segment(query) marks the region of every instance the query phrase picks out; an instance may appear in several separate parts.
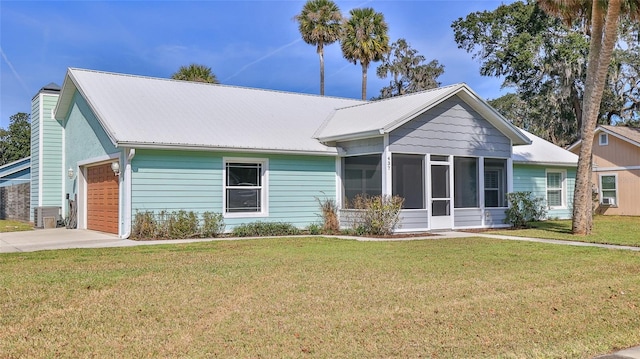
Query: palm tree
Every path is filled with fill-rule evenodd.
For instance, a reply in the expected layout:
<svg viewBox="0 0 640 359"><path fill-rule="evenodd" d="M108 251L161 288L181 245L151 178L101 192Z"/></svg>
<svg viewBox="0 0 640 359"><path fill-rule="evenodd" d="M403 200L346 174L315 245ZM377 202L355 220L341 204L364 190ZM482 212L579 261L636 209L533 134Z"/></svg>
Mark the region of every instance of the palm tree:
<svg viewBox="0 0 640 359"><path fill-rule="evenodd" d="M588 62L582 109L581 147L580 148L574 195L572 233L583 235L591 233L593 224L592 217L592 155L593 139L604 88L613 50L618 36L618 22L620 17L625 15L637 19L640 15L640 0L610 0L606 1L562 0L538 0L539 5L551 15L557 16L569 23L581 18L585 19L591 36Z"/></svg>
<svg viewBox="0 0 640 359"><path fill-rule="evenodd" d="M332 44L340 38L342 21L342 15L337 5L332 0L309 0L304 6L300 14L296 15L294 18L299 24L299 30L304 41L308 44L316 46L320 61L320 94L324 97L324 45Z"/></svg>
<svg viewBox="0 0 640 359"><path fill-rule="evenodd" d="M186 66L181 66L178 71L171 75L171 79L197 82L212 83L216 84L219 83L215 75L212 71L211 68L204 65L194 64Z"/></svg>
<svg viewBox="0 0 640 359"><path fill-rule="evenodd" d="M361 9L352 9L350 12L351 17L343 24L343 36L341 40L341 47L343 55L347 60L355 64L359 61L362 67L362 99L366 101L367 70L371 62L380 61L390 51L388 31L388 26L385 21L382 13L377 13L371 8L363 8Z"/></svg>

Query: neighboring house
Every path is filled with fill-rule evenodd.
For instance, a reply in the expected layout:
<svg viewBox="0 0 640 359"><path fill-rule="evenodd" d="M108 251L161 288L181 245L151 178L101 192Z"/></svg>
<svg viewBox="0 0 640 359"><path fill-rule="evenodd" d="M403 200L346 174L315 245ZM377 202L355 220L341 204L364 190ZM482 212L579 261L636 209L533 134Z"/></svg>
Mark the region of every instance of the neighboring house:
<svg viewBox="0 0 640 359"><path fill-rule="evenodd" d="M59 200L77 198L77 227L116 233L125 238L130 235L133 217L137 211L208 211L222 213L229 231L239 224L256 221L285 221L302 228L319 221L318 199L336 199L345 220L349 201L359 194L399 195L406 199L399 230L408 231L505 226L506 193L514 190L514 179L523 176L536 176L530 188L521 183L518 188L533 190L543 180L545 197L554 207L567 208L573 188L571 179L575 170L570 160L557 162L556 147L514 127L464 84L459 84L374 102L171 80L76 69L69 69L55 111L55 118L62 128L62 150L51 149L63 157L58 175L49 186L44 176L40 185L61 193ZM537 156L514 156L513 146L524 146ZM553 153L534 149L538 144L553 147ZM61 176L64 180L60 188L55 182Z"/></svg>
<svg viewBox="0 0 640 359"><path fill-rule="evenodd" d="M30 156L22 159L0 166L0 219L9 219L25 221L29 221L29 215L30 207L29 203L30 177Z"/></svg>
<svg viewBox="0 0 640 359"><path fill-rule="evenodd" d="M545 140L526 131L521 130L532 141L531 145L520 146L514 147L513 153L514 173L514 191L531 191L534 197L542 198L547 208L547 218L570 219L572 215L572 209L576 171L578 156Z"/></svg>
<svg viewBox="0 0 640 359"><path fill-rule="evenodd" d="M607 215L640 215L640 129L622 126L601 125L596 128L593 139L592 160L592 165L594 192L597 192L597 205L596 212ZM570 146L569 150L575 153L580 153L581 140Z"/></svg>
<svg viewBox="0 0 640 359"><path fill-rule="evenodd" d="M25 157L25 158L0 166L0 187L4 187L9 186L20 184L28 184L30 181L30 157Z"/></svg>

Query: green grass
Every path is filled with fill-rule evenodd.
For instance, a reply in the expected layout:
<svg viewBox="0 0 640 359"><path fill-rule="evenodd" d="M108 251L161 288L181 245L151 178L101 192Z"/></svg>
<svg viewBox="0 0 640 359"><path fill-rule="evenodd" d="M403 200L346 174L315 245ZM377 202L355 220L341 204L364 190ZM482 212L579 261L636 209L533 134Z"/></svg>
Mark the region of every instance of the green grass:
<svg viewBox="0 0 640 359"><path fill-rule="evenodd" d="M552 220L532 223L532 228L527 229L490 231L489 233L528 237L578 241L585 242L636 246L640 246L640 217L628 216L595 216L592 234L585 236L573 235L571 232L571 220Z"/></svg>
<svg viewBox="0 0 640 359"><path fill-rule="evenodd" d="M321 238L296 238L209 242L184 245L145 246L125 248L46 251L0 255L0 351L3 357L112 357L182 357L380 358L385 357L483 358L585 358L640 344L640 252L587 248L475 238L397 242L360 242Z"/></svg>
<svg viewBox="0 0 640 359"><path fill-rule="evenodd" d="M18 221L8 220L0 220L0 233L5 232L25 231L33 229L32 225L28 223Z"/></svg>

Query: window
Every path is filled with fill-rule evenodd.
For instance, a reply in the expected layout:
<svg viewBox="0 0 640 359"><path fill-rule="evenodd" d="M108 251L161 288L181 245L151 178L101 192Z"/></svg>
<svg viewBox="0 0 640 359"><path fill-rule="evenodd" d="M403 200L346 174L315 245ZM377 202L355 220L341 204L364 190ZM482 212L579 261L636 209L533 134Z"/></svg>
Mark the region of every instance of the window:
<svg viewBox="0 0 640 359"><path fill-rule="evenodd" d="M248 214L258 214L266 212L265 205L265 173L267 164L266 160L250 160L230 159L225 161L225 179L224 188L225 214L240 214L244 216Z"/></svg>
<svg viewBox="0 0 640 359"><path fill-rule="evenodd" d="M392 154L392 179L393 187L392 194L404 198L403 208L408 209L425 209L424 180L424 155L417 155Z"/></svg>
<svg viewBox="0 0 640 359"><path fill-rule="evenodd" d="M546 186L547 206L550 208L560 208L565 206L564 193L564 185L565 173L561 171L552 172L551 170L546 173Z"/></svg>
<svg viewBox="0 0 640 359"><path fill-rule="evenodd" d="M485 207L506 207L506 160L500 159L484 159L484 183Z"/></svg>
<svg viewBox="0 0 640 359"><path fill-rule="evenodd" d="M604 146L608 145L608 134L606 133L601 133L599 136L599 145Z"/></svg>
<svg viewBox="0 0 640 359"><path fill-rule="evenodd" d="M617 175L614 174L610 175L600 175L600 203L612 206L617 206L618 202L617 189Z"/></svg>
<svg viewBox="0 0 640 359"><path fill-rule="evenodd" d="M382 191L382 182L381 155L369 155L367 156L347 157L343 159L344 177L344 188L345 200L344 207L349 209L349 205L357 195L374 196L381 195Z"/></svg>
<svg viewBox="0 0 640 359"><path fill-rule="evenodd" d="M478 158L454 157L454 208L475 208L479 207L478 192Z"/></svg>

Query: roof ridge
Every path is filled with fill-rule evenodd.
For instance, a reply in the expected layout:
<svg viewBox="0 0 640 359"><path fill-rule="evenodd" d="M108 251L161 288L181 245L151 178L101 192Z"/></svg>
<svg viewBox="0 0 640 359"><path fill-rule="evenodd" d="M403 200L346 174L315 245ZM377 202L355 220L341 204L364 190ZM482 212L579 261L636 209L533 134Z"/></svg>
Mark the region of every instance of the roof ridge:
<svg viewBox="0 0 640 359"><path fill-rule="evenodd" d="M369 101L358 99L334 96L322 96L318 94L312 94L281 90L261 88L227 84L217 83L210 83L182 80L180 80L169 78L156 77L147 75L143 75L129 74L114 72L99 70L76 68L69 68L69 70L94 73L117 76L153 80L181 83L186 83L196 85L221 87L252 91L286 94L292 95L313 97L321 99L331 99L342 100L359 101L366 103Z"/></svg>

